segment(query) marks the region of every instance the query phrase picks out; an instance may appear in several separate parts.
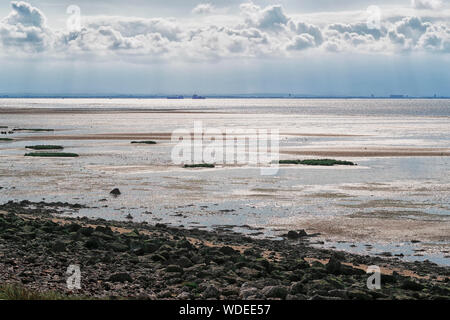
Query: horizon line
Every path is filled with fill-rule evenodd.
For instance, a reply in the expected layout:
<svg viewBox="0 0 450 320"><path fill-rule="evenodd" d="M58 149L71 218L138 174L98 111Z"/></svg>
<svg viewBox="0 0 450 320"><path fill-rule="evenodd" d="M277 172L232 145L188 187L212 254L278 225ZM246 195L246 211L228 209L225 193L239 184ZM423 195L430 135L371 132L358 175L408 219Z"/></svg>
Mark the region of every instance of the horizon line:
<svg viewBox="0 0 450 320"><path fill-rule="evenodd" d="M425 95L415 96L403 94L377 95L343 95L323 94L325 95L278 93L230 93L228 94L214 94L198 95L199 97L206 98L220 99L221 98L273 98L296 99L349 99L353 98L370 99L450 99L450 96L441 95ZM79 93L72 94L64 93L61 94L57 93L48 94L40 93L23 93L19 94L15 93L0 93L0 99L15 98L129 98L152 99L156 99L179 98L180 100L185 99L191 99L195 94L143 94L127 94Z"/></svg>

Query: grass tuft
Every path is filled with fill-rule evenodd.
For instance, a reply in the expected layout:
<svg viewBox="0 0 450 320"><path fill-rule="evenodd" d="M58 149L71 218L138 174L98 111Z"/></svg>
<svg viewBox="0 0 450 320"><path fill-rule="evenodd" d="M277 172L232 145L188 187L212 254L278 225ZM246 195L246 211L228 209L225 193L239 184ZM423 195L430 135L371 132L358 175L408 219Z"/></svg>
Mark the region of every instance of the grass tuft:
<svg viewBox="0 0 450 320"><path fill-rule="evenodd" d="M68 153L50 152L36 152L32 153L28 153L24 155L26 156L35 157L77 157L80 155L73 153Z"/></svg>
<svg viewBox="0 0 450 320"><path fill-rule="evenodd" d="M26 146L27 149L40 150L61 150L65 148L63 146L53 145L36 145L34 146Z"/></svg>
<svg viewBox="0 0 450 320"><path fill-rule="evenodd" d="M12 130L15 131L26 131L43 132L49 132L54 131L54 129L50 129L34 128L16 128Z"/></svg>
<svg viewBox="0 0 450 320"><path fill-rule="evenodd" d="M332 159L307 159L305 160L281 160L280 159L279 164L298 164L316 166L325 166L344 165L348 165L352 166L357 164L354 163L349 161L338 160Z"/></svg>
<svg viewBox="0 0 450 320"><path fill-rule="evenodd" d="M132 141L131 144L156 144L156 142L154 141Z"/></svg>
<svg viewBox="0 0 450 320"><path fill-rule="evenodd" d="M204 163L200 164L186 164L182 167L187 168L215 168L215 165L213 164L209 164Z"/></svg>

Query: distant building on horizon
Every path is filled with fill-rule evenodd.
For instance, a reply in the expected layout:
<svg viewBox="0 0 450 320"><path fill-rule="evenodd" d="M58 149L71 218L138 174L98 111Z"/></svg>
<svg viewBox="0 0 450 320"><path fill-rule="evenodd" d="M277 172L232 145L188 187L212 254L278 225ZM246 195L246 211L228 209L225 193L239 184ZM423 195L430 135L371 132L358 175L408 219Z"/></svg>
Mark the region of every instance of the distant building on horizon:
<svg viewBox="0 0 450 320"><path fill-rule="evenodd" d="M177 96L168 96L167 99L184 99L184 96L180 95L175 95Z"/></svg>

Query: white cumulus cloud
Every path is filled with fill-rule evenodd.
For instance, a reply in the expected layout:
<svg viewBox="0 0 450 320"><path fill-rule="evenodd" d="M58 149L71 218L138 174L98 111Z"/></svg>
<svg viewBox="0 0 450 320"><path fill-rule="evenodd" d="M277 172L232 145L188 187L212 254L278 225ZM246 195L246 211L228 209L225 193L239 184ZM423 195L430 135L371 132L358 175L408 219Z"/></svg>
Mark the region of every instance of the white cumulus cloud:
<svg viewBox="0 0 450 320"><path fill-rule="evenodd" d="M381 21L381 28L373 28L362 21L314 24L303 21L301 17L289 13L280 5L259 6L251 2L239 5L240 15L234 17L226 23L216 19L210 20L163 18L146 18L115 16L83 16L81 31L72 31L53 29L48 26L46 17L42 11L23 1L13 1L11 5L11 12L4 18L0 20L0 54L14 57L41 54L63 58L83 57L120 57L124 59L138 59L142 61L158 59L182 60L229 59L235 58L282 57L300 55L307 51L318 51L396 54L400 52L422 51L436 53L448 53L450 45L450 29L448 20L434 20L419 16L399 16ZM199 12L205 13L209 12L205 3Z"/></svg>
<svg viewBox="0 0 450 320"><path fill-rule="evenodd" d="M204 3L197 5L192 11L192 13L197 14L209 14L214 13L215 9L215 7L210 3Z"/></svg>
<svg viewBox="0 0 450 320"><path fill-rule="evenodd" d="M443 4L441 0L412 0L411 3L414 9L430 9L432 10L441 8Z"/></svg>

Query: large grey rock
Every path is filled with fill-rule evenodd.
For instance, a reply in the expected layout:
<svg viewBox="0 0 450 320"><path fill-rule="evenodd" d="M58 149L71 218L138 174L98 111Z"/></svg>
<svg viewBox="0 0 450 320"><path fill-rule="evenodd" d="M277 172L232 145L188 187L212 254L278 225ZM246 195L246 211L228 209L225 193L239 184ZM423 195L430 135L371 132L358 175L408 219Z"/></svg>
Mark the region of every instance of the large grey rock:
<svg viewBox="0 0 450 320"><path fill-rule="evenodd" d="M59 241L55 241L52 246L51 249L54 252L62 252L66 250L66 246L63 242Z"/></svg>
<svg viewBox="0 0 450 320"><path fill-rule="evenodd" d="M263 288L261 292L265 297L270 298L276 298L285 299L288 293L288 291L286 287L282 286L268 286L264 288Z"/></svg>
<svg viewBox="0 0 450 320"><path fill-rule="evenodd" d="M110 194L114 196L118 196L122 194L121 193L119 189L118 188L114 188L114 189L110 191Z"/></svg>
<svg viewBox="0 0 450 320"><path fill-rule="evenodd" d="M220 293L218 289L214 286L213 285L209 285L204 291L203 293L203 297L207 299L210 298L218 298Z"/></svg>
<svg viewBox="0 0 450 320"><path fill-rule="evenodd" d="M169 265L168 267L167 265L166 272L173 273L181 273L183 272L183 268L179 267L181 266L173 265Z"/></svg>
<svg viewBox="0 0 450 320"><path fill-rule="evenodd" d="M305 289L302 283L298 282L294 282L293 284L292 282L290 289L290 293L291 295L295 295L300 293L304 293L305 291Z"/></svg>
<svg viewBox="0 0 450 320"><path fill-rule="evenodd" d="M239 294L241 298L245 300L249 298L251 296L257 295L260 291L259 289L252 287L242 287Z"/></svg>
<svg viewBox="0 0 450 320"><path fill-rule="evenodd" d="M123 273L117 273L110 276L109 281L114 282L131 282L133 281L131 275L125 272L121 272Z"/></svg>

